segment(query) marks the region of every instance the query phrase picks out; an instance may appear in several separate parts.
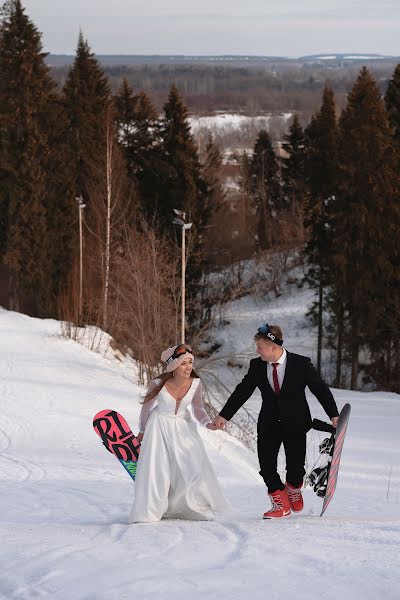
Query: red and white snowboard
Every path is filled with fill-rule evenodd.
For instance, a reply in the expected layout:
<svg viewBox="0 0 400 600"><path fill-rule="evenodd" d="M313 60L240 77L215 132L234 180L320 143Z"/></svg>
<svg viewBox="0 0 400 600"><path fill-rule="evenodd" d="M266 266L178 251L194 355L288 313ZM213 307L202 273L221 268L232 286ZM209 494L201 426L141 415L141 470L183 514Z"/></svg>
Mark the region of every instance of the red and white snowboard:
<svg viewBox="0 0 400 600"><path fill-rule="evenodd" d="M135 479L137 466L140 450L140 443L133 433L125 420L117 411L106 409L96 414L93 420L93 426L95 431L102 440L103 444L110 453L114 454L119 461L129 474L134 481Z"/></svg>
<svg viewBox="0 0 400 600"><path fill-rule="evenodd" d="M351 411L351 405L347 403L342 409L340 413L336 430L332 457L329 469L327 485L321 515L323 515L333 497L336 487L338 476L339 468L343 446Z"/></svg>
<svg viewBox="0 0 400 600"><path fill-rule="evenodd" d="M312 468L307 478L307 482L311 485L318 496L324 498L321 515L323 515L332 499L335 491L337 482L342 450L351 411L351 406L347 402L340 413L336 430L331 424L315 419L313 421L313 429L328 432L332 434L330 438L326 438L319 446L320 452L320 457Z"/></svg>

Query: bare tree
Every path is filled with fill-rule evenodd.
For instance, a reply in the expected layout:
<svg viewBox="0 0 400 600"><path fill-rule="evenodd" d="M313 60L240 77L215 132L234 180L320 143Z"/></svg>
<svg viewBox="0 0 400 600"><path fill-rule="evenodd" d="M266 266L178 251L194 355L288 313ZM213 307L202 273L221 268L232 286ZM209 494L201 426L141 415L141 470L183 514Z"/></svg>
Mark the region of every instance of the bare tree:
<svg viewBox="0 0 400 600"><path fill-rule="evenodd" d="M90 311L93 315L98 310L96 322L106 331L109 327L109 305L111 268L113 263L112 256L121 251L121 243L123 232L129 221L133 222L135 218L135 199L132 186L129 181L126 172L126 165L119 145L117 126L114 117L112 104L110 101L104 118L105 122L104 133L106 139L104 161L95 167L98 171L98 183L90 188L90 197L88 203L88 211L85 224L89 233L86 237L87 251L86 267L89 272L86 287L86 309L93 307Z"/></svg>
<svg viewBox="0 0 400 600"><path fill-rule="evenodd" d="M109 324L110 333L138 361L140 382L144 384L160 370L160 354L167 344L175 344L178 337L176 324L177 302L177 288L180 282L175 279L178 268L178 257L174 258L167 241L143 221L139 229L126 227L121 251L112 261L112 274L110 278L110 303L113 307L113 320Z"/></svg>

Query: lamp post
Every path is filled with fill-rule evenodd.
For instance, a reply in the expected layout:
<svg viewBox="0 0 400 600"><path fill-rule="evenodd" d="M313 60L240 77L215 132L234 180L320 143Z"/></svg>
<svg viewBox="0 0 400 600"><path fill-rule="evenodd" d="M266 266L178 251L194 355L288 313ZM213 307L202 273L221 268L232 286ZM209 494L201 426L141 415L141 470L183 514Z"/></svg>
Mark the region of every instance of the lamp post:
<svg viewBox="0 0 400 600"><path fill-rule="evenodd" d="M174 210L176 216L173 221L173 224L181 226L182 237L181 264L181 343L184 344L185 342L185 291L186 263L186 246L185 242L186 230L190 230L192 223L185 223L186 216L185 212L175 209Z"/></svg>
<svg viewBox="0 0 400 600"><path fill-rule="evenodd" d="M80 196L75 198L77 202L79 214L79 229L80 251L80 266L79 289L79 298L78 319L79 325L81 325L82 315L83 293L83 242L82 219L82 212L86 205L83 200L82 193Z"/></svg>

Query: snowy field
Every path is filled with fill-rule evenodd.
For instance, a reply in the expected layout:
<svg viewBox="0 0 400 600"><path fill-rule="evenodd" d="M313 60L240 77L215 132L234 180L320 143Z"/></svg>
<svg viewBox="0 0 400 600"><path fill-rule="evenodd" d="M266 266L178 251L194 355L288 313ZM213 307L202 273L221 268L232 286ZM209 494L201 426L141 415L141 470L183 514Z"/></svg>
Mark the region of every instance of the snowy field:
<svg viewBox="0 0 400 600"><path fill-rule="evenodd" d="M20 599L85 600L163 599L184 600L210 599L243 600L376 599L396 600L400 599L400 444L399 440L400 396L388 393L359 393L333 390L339 406L350 401L353 409L342 457L342 465L335 497L323 518L318 517L322 500L306 489L304 512L282 522L263 521L260 517L269 505L254 455L224 432L201 431L208 452L225 493L234 508L234 514L218 522L186 522L171 520L153 524L126 524L134 494L134 484L115 459L104 450L90 423L99 409L116 408L136 429L142 390L135 383L134 372L128 365L106 358L60 336L60 324L50 320L39 320L0 309L0 567L0 600ZM228 309L230 325L214 333L225 343L220 353L234 348L251 352L250 342L256 326L265 315L275 316L273 302L259 306L243 298ZM278 315L285 318L288 349L311 354L314 341L300 325L305 320L293 293L280 301ZM322 415L312 403L314 416Z"/></svg>
<svg viewBox="0 0 400 600"><path fill-rule="evenodd" d="M257 137L261 129L266 129L274 140L279 140L289 127L293 113L274 113L252 116L234 113L217 113L209 116L189 116L188 121L198 146L200 150L204 148L210 134L223 153L223 163L237 164L237 155L245 152L251 155Z"/></svg>
<svg viewBox="0 0 400 600"><path fill-rule="evenodd" d="M264 129L268 130L272 121L281 122L284 127L292 117L292 113L284 113L281 115L273 114L250 116L232 113L220 113L210 116L203 116L189 117L188 121L194 134L198 134L199 130L205 129L210 131L215 134L228 134L235 130L241 130L250 128L259 130Z"/></svg>

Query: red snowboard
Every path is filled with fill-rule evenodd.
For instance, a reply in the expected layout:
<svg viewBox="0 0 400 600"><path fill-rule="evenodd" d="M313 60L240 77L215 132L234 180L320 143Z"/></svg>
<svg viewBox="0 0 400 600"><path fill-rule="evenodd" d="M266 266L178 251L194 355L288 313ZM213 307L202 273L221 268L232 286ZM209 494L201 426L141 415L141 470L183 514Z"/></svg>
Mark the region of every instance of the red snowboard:
<svg viewBox="0 0 400 600"><path fill-rule="evenodd" d="M324 501L321 513L321 517L331 501L335 491L337 482L340 462L342 450L351 411L351 406L347 402L340 413L336 430L331 424L315 419L313 421L313 429L331 433L331 437L325 439L319 447L320 451L320 456L308 475L307 480L319 497L323 497Z"/></svg>
<svg viewBox="0 0 400 600"><path fill-rule="evenodd" d="M342 450L351 411L351 406L347 402L340 413L336 431L332 457L330 464L327 485L321 515L322 516L333 497L337 482L340 462Z"/></svg>
<svg viewBox="0 0 400 600"><path fill-rule="evenodd" d="M129 426L123 417L117 412L113 410L103 410L96 414L93 420L93 426L96 433L98 434L107 450L116 456L116 457L129 474L133 480L135 480L137 464L140 451L140 443L132 432Z"/></svg>

